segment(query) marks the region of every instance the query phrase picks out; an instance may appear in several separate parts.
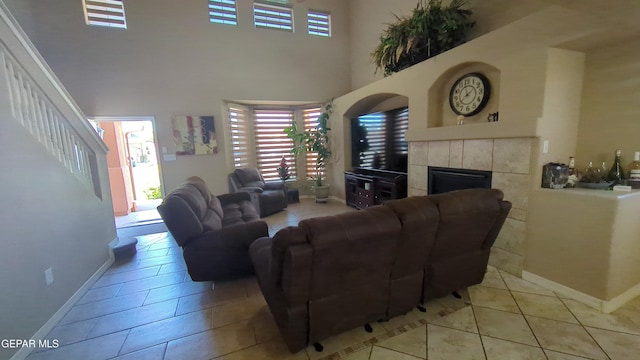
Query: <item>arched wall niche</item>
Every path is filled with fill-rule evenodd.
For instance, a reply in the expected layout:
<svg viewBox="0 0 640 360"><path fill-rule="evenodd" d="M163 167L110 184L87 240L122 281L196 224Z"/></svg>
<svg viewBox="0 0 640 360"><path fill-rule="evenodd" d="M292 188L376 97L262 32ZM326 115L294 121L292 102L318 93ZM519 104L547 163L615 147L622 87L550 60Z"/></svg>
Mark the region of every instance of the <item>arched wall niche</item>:
<svg viewBox="0 0 640 360"><path fill-rule="evenodd" d="M361 115L376 112L390 110L402 107L408 106L409 100L407 96L395 93L378 93L368 95L354 102L343 114L343 132L344 166L344 170L352 168L351 159L349 155L351 152L351 132L350 123L351 119L355 118Z"/></svg>
<svg viewBox="0 0 640 360"><path fill-rule="evenodd" d="M408 106L408 97L403 95L392 93L380 93L369 95L357 101L346 110L344 114L345 119L349 119L357 117L357 116L373 112L389 110L405 106Z"/></svg>
<svg viewBox="0 0 640 360"><path fill-rule="evenodd" d="M482 123L488 121L488 115L499 111L500 85L500 77L501 73L499 69L489 64L482 62L465 62L452 67L441 74L428 90L428 103L427 128L458 125L458 115L454 113L449 104L449 96L451 88L457 79L468 73L475 72L481 73L489 79L491 90L490 98L485 108L478 114L464 118L465 124L474 123Z"/></svg>

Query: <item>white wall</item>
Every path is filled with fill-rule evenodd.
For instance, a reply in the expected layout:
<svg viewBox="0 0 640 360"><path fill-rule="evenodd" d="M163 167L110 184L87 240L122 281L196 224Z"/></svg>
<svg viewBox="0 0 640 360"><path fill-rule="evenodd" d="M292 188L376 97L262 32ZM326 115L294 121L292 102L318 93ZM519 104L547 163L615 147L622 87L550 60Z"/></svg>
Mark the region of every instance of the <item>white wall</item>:
<svg viewBox="0 0 640 360"><path fill-rule="evenodd" d="M622 159L624 168L628 171L628 165L633 159L633 153L640 150L639 130L640 106L640 41L635 38L631 41L622 43L588 52L586 58L585 79L579 131L579 139L576 155L576 163L582 169L591 161L598 165L605 161L609 167L613 164L615 148L623 150Z"/></svg>
<svg viewBox="0 0 640 360"><path fill-rule="evenodd" d="M107 173L105 151L91 129L83 126L80 119L59 93L54 90L54 83L47 78L4 22L0 19L0 42L3 59L11 59L34 91L44 93L57 110L59 119L66 118L68 122L65 128L71 131L96 153L97 166L93 176L100 184L100 190L96 193L95 189L74 175L22 125L12 113L5 64L0 65L0 198L2 202L0 209L0 290L0 339L30 339L109 258L108 243L116 237ZM0 358L7 359L17 350L0 347ZM54 282L47 287L44 272L49 268L53 270ZM4 6L0 6L0 14L4 14Z"/></svg>
<svg viewBox="0 0 640 360"><path fill-rule="evenodd" d="M223 100L241 100L320 101L346 93L349 89L348 5L342 0L309 0L302 2L293 1L296 33L254 28L252 22L252 0L238 0L239 23L237 27L213 24L208 21L207 0L138 0L125 2L128 29L124 30L85 26L80 0L8 0L7 3L45 58L86 114L111 116L124 115L155 115L159 143L175 153L171 124L171 115L214 115L219 152L212 156L183 156L174 161L161 163L165 191L170 191L186 178L193 175L202 176L215 194L228 192L225 143L223 133ZM330 39L306 35L306 12L308 8L331 11L333 35Z"/></svg>

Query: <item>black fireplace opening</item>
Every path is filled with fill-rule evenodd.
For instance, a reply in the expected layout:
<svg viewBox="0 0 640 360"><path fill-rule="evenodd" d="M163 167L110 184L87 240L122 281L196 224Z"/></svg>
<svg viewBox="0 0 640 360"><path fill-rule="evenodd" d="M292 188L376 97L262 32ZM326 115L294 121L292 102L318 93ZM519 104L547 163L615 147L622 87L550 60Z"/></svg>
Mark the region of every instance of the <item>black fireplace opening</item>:
<svg viewBox="0 0 640 360"><path fill-rule="evenodd" d="M473 188L491 188L492 180L492 171L475 170L452 168L436 167L428 166L428 194L437 194L457 190Z"/></svg>

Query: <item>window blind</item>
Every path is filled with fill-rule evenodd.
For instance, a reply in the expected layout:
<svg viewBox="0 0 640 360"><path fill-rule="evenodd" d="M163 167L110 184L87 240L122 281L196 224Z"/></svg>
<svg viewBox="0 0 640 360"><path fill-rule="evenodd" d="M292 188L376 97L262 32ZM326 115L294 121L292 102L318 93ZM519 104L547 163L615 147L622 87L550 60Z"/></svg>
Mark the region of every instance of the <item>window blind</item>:
<svg viewBox="0 0 640 360"><path fill-rule="evenodd" d="M277 171L283 156L287 162L291 178L296 178L296 171L295 160L291 152L293 143L284 132L284 128L290 126L294 118L294 111L289 109L277 109L255 108L253 112L257 167L265 180L280 180Z"/></svg>
<svg viewBox="0 0 640 360"><path fill-rule="evenodd" d="M381 168L385 166L386 151L385 147L386 141L386 117L384 113L374 113L365 115L359 116L359 124L365 128L367 132L367 137L369 148L368 150L362 153L361 161L362 166L367 167Z"/></svg>
<svg viewBox="0 0 640 360"><path fill-rule="evenodd" d="M269 4L254 2L254 23L255 27L260 28L277 29L292 32L294 28L293 19L293 13L291 8L284 6L271 5Z"/></svg>
<svg viewBox="0 0 640 360"><path fill-rule="evenodd" d="M303 109L303 116L304 130L309 131L315 128L318 124L318 118L321 113L321 107L314 107L314 108ZM305 174L307 178L312 178L316 176L316 167L317 153L313 152L307 152L305 155ZM319 174L324 176L324 173Z"/></svg>
<svg viewBox="0 0 640 360"><path fill-rule="evenodd" d="M248 122L248 110L246 107L233 104L229 104L229 118L232 148L233 164L234 168L245 168L250 166L250 145L248 141L250 138Z"/></svg>
<svg viewBox="0 0 640 360"><path fill-rule="evenodd" d="M237 25L237 9L235 0L209 0L209 16L210 22L231 25Z"/></svg>
<svg viewBox="0 0 640 360"><path fill-rule="evenodd" d="M317 11L309 10L307 18L308 20L308 34L326 37L331 37L331 17L329 13Z"/></svg>
<svg viewBox="0 0 640 360"><path fill-rule="evenodd" d="M122 0L83 0L83 5L85 17L87 25L92 25L109 27L122 28L126 29L126 21L124 7Z"/></svg>
<svg viewBox="0 0 640 360"><path fill-rule="evenodd" d="M405 134L408 129L409 119L409 114L408 107L406 107L392 112L390 115L393 126L393 137L392 142L393 144L392 149L396 155L404 155L408 153L408 147L407 143L405 139Z"/></svg>

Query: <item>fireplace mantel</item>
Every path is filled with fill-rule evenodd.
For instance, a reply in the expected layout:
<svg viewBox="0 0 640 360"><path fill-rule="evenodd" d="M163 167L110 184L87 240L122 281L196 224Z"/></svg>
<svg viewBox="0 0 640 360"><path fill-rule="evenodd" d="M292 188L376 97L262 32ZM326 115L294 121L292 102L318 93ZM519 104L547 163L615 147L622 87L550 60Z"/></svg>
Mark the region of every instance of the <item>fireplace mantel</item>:
<svg viewBox="0 0 640 360"><path fill-rule="evenodd" d="M521 138L537 137L538 120L523 122L491 122L448 126L425 128L427 129L414 129L416 131L406 132L406 142L421 141L458 140L477 139Z"/></svg>

